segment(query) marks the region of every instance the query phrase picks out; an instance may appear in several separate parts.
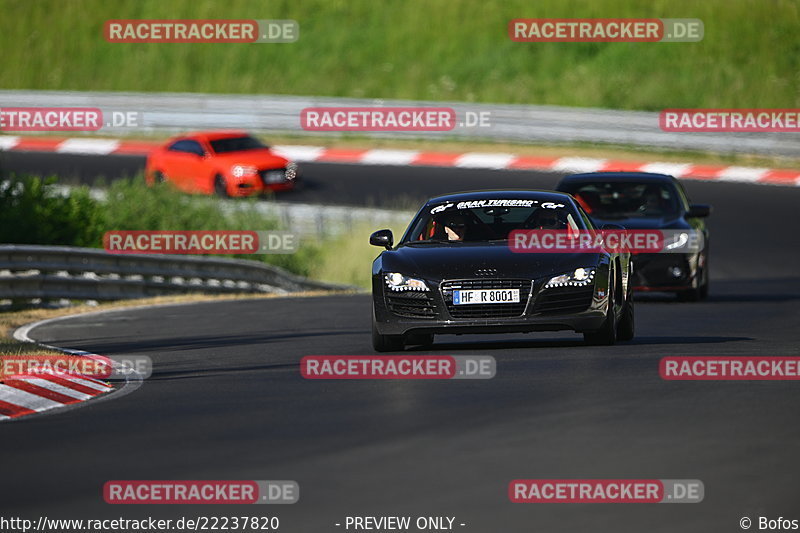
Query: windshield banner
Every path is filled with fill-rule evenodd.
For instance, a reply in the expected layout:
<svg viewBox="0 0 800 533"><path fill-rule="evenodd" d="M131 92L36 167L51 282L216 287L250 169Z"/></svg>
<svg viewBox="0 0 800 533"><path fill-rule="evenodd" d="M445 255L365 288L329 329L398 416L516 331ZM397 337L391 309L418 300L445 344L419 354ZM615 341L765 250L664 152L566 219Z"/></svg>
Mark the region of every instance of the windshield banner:
<svg viewBox="0 0 800 533"><path fill-rule="evenodd" d="M565 229L560 230L540 229L536 230L514 230L509 235L509 246L514 253L595 253L601 250L618 253L696 253L702 250L704 245L703 233L695 230L582 230Z"/></svg>

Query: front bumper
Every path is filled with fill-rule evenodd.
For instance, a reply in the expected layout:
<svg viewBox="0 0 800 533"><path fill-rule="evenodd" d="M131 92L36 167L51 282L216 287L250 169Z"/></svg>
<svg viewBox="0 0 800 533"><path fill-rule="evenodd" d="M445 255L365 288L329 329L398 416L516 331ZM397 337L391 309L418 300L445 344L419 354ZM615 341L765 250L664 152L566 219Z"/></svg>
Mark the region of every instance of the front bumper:
<svg viewBox="0 0 800 533"><path fill-rule="evenodd" d="M300 177L300 169L296 167L292 173L286 168L279 168L277 169L267 169L261 170L256 174L250 174L238 177L230 175L227 178L230 184L230 196L248 196L267 193L268 192L277 192L291 190L295 188ZM276 171L282 171L284 175L280 181L274 180L269 173ZM287 176L293 175L291 179Z"/></svg>
<svg viewBox="0 0 800 533"><path fill-rule="evenodd" d="M633 270L632 285L635 291L661 291L668 292L696 288L698 284L698 263L702 260L700 254L635 254L633 258Z"/></svg>
<svg viewBox="0 0 800 533"><path fill-rule="evenodd" d="M544 282L527 280L450 280L429 284L431 290L423 292L394 293L384 285L382 276L373 276L373 300L376 329L384 335L427 334L510 333L569 330L577 332L596 331L601 327L606 317L608 305L608 277L598 276L592 285L581 288L564 288L542 289ZM491 304L472 306L453 306L451 289L452 285L475 287L469 284L489 284L492 289L499 284L521 283L520 304Z"/></svg>

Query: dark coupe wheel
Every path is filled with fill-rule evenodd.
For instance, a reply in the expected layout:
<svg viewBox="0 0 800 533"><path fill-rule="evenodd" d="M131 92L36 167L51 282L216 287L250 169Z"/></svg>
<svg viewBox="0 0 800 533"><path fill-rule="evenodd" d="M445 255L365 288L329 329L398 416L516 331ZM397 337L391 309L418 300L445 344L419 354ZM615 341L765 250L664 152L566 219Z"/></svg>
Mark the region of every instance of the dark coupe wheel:
<svg viewBox="0 0 800 533"><path fill-rule="evenodd" d="M155 185L156 184L161 184L166 182L167 180L164 174L160 171L155 171L153 175Z"/></svg>
<svg viewBox="0 0 800 533"><path fill-rule="evenodd" d="M701 289L690 289L682 291L676 293L678 301L683 302L698 302L701 298Z"/></svg>
<svg viewBox="0 0 800 533"><path fill-rule="evenodd" d="M214 191L216 195L223 198L227 198L229 195L227 189L226 183L224 177L220 175L216 175L214 179Z"/></svg>
<svg viewBox="0 0 800 533"><path fill-rule="evenodd" d="M708 297L709 289L708 260L706 255L700 278L702 280L700 286L696 288L683 291L677 293L678 301L685 302L695 302L704 300Z"/></svg>
<svg viewBox="0 0 800 533"><path fill-rule="evenodd" d="M678 301L683 302L697 302L706 299L708 295L708 281L706 280L700 287L686 290L678 292L677 295Z"/></svg>
<svg viewBox="0 0 800 533"><path fill-rule="evenodd" d="M383 335L378 332L373 320L372 327L372 343L375 351L380 352L402 351L404 348L403 336L399 335Z"/></svg>
<svg viewBox="0 0 800 533"><path fill-rule="evenodd" d="M700 299L703 300L707 299L709 292L709 282L707 279L706 282L701 286L700 291Z"/></svg>

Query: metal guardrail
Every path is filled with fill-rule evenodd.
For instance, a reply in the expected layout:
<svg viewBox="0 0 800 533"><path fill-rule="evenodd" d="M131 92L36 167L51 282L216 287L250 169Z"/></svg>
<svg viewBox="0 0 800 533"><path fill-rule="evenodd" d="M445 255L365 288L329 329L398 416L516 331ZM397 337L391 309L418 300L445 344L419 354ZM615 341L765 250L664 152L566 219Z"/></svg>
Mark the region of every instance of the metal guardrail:
<svg viewBox="0 0 800 533"><path fill-rule="evenodd" d="M255 208L258 212L277 221L281 229L295 233L301 237L324 238L335 237L351 232L356 225L368 223L371 227L406 227L416 214L415 210L400 210L370 207L341 206L292 202L284 202L271 200L256 203ZM217 199L216 203L226 212L234 213L242 204L235 199ZM100 188L90 188L89 193L95 200L102 202L106 201L107 191ZM74 186L55 184L52 187L55 192L67 196ZM0 180L0 188L8 181Z"/></svg>
<svg viewBox="0 0 800 533"><path fill-rule="evenodd" d="M312 290L347 290L353 287L323 283L296 276L280 268L254 261L169 255L142 255L112 254L96 249L61 246L0 245L0 298L15 301L36 299L49 300L67 299L74 300L115 300L190 293L232 294L237 293L283 293Z"/></svg>
<svg viewBox="0 0 800 533"><path fill-rule="evenodd" d="M106 112L117 111L137 113L142 118L136 128L105 127L98 133L118 135L127 133L178 132L199 129L237 128L266 133L321 134L302 130L299 113L306 107L377 106L424 106L453 108L460 123L468 113L489 113L489 127L458 127L448 132L428 132L360 133L377 138L477 139L481 140L554 143L581 142L632 145L678 150L765 154L796 157L800 155L800 133L726 133L722 132L688 133L664 132L659 127L659 113L634 111L530 105L515 105L395 100L385 100L277 95L235 95L188 93L146 93L0 90L0 107L97 107Z"/></svg>

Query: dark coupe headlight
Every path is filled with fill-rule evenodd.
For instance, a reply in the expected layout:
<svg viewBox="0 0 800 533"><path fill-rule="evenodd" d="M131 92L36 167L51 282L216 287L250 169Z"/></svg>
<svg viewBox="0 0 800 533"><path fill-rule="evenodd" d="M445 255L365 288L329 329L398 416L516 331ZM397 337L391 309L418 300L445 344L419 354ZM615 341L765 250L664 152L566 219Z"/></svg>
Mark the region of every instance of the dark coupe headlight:
<svg viewBox="0 0 800 533"><path fill-rule="evenodd" d="M550 288L570 286L578 287L587 286L593 282L596 270L594 267L589 267L585 268L577 268L572 272L559 275L552 278L544 285L544 288Z"/></svg>
<svg viewBox="0 0 800 533"><path fill-rule="evenodd" d="M399 273L386 273L384 276L385 283L389 289L396 292L405 291L428 291L429 289L426 283L420 279L408 277Z"/></svg>

